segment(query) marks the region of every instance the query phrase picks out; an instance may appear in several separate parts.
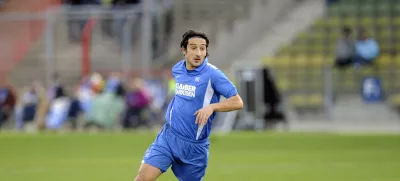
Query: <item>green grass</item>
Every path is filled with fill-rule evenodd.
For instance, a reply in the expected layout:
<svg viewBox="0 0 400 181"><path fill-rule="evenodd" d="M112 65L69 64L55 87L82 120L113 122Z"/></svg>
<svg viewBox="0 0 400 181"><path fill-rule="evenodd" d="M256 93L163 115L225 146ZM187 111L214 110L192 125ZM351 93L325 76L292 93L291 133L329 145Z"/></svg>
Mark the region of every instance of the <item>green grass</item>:
<svg viewBox="0 0 400 181"><path fill-rule="evenodd" d="M213 137L210 152L210 161L205 180L216 181L270 181L396 181L400 180L400 135L350 135L322 134L318 133L310 134L292 133L288 134L280 133L235 133L228 136ZM9 181L125 181L133 180L145 150L154 139L155 134L149 133L107 133L93 135L87 134L32 134L0 133L0 180ZM158 180L165 181L176 180L170 170Z"/></svg>

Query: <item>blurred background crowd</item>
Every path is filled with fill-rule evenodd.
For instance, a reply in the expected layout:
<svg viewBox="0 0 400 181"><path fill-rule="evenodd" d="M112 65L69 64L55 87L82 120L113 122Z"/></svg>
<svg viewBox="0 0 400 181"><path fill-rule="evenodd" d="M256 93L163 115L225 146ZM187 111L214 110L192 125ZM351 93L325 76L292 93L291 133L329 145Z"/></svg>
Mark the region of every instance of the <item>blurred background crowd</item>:
<svg viewBox="0 0 400 181"><path fill-rule="evenodd" d="M52 130L125 130L136 128L151 128L155 126L163 124L164 111L174 92L174 79L169 79L169 85L165 85L162 81L138 78L130 78L124 81L119 73L112 73L107 76L103 76L98 73L94 73L88 77L83 78L80 83L71 89L71 87L66 87L57 81L57 75L54 76L55 84L50 87L45 87L41 81L34 81L30 84L17 91L11 87L1 87L1 117L0 125L7 124L7 120L15 120L15 127L19 130L28 130L32 131L45 129Z"/></svg>
<svg viewBox="0 0 400 181"><path fill-rule="evenodd" d="M399 123L400 89L398 68L400 61L399 51L400 1L396 0L238 0L233 1L199 0L40 0L35 1L11 0L0 0L0 57L1 69L0 74L1 96L0 125L3 129L14 128L20 130L33 129L37 130L82 129L128 129L142 127L150 128L162 124L165 108L174 93L174 83L171 77L171 66L182 58L179 45L182 33L189 29L197 29L207 33L211 41L209 49L211 62L225 72L238 88L246 105L243 111L224 114L216 122L224 129L262 129L278 123L289 123L294 130L298 124L314 129L316 125L332 120L338 124L354 122L355 127L365 126L370 122L390 125Z"/></svg>

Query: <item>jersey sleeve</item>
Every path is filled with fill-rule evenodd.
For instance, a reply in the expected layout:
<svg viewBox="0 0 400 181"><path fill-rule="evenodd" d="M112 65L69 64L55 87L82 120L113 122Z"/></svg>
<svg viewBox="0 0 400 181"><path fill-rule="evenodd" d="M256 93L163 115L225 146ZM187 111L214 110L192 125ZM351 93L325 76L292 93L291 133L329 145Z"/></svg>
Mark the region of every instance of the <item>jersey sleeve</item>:
<svg viewBox="0 0 400 181"><path fill-rule="evenodd" d="M215 91L219 94L223 96L228 99L229 98L238 94L236 87L233 84L225 75L223 72L218 69L219 70L215 70L212 80L212 85Z"/></svg>

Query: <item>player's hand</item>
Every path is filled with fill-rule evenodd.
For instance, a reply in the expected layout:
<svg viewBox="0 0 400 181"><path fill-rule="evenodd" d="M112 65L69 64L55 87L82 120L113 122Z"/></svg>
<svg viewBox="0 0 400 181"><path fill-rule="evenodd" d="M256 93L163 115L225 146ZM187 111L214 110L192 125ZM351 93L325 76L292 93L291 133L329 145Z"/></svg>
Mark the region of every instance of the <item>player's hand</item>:
<svg viewBox="0 0 400 181"><path fill-rule="evenodd" d="M195 112L194 115L196 115L196 119L195 123L199 125L200 126L205 125L207 123L208 119L214 111L214 108L213 110L212 106L209 105Z"/></svg>

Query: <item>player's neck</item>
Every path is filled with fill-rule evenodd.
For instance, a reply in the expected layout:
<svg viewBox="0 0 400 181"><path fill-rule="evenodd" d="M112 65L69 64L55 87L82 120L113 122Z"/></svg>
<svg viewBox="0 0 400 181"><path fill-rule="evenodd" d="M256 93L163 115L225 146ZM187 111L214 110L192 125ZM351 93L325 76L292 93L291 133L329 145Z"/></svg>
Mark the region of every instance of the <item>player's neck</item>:
<svg viewBox="0 0 400 181"><path fill-rule="evenodd" d="M194 67L185 60L185 65L187 70L193 70L197 67Z"/></svg>

